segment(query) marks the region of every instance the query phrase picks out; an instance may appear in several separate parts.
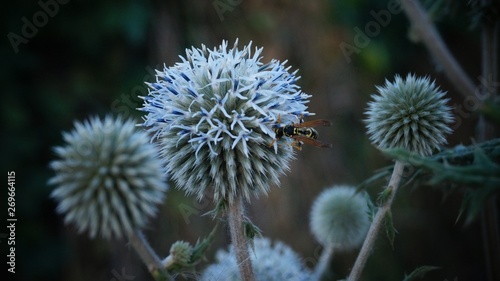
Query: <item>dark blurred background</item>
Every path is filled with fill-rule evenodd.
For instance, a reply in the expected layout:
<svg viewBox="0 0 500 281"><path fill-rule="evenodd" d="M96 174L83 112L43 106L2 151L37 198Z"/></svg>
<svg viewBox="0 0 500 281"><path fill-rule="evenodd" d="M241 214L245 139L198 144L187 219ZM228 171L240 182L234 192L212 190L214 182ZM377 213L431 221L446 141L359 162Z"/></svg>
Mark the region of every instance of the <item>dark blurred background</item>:
<svg viewBox="0 0 500 281"><path fill-rule="evenodd" d="M16 175L16 273L13 280L152 280L144 266L125 240L109 242L101 239L91 240L85 235L78 235L74 226L64 226L62 216L55 214L56 203L48 197L52 189L46 182L53 175L47 164L55 158L51 148L62 143L61 132L70 130L74 120L82 120L92 115L103 116L109 112L139 119L142 114L134 109L141 105L137 96L148 94L144 82L154 80L154 69L174 64L187 47L206 45L211 49L227 39L231 44L239 37L240 47L253 40L253 46L264 47L263 62L276 58L299 70L299 84L304 92L312 94L310 111L333 122L333 126L319 129L321 139L333 143L333 149L325 150L307 146L298 154L289 173L283 177L281 186L272 189L269 195L254 199L247 207L248 215L267 237L284 241L299 253L311 268L316 263L321 249L308 230L310 205L321 190L334 184L358 184L391 162L370 144L363 122L366 105L376 86L398 74L430 75L448 94L452 106L463 104L463 100L424 47L415 40L404 12L392 14L390 20L354 52L346 57L340 46L347 44L355 47L356 27L363 31L369 22L376 22L373 14L386 9L389 1L254 1L232 0L198 1L118 1L43 0L38 1L7 1L2 4L0 60L1 98L1 165L3 173L14 170ZM426 276L425 280L486 280L486 270L479 221L466 226L457 217L461 202L461 194L447 194L430 187L401 190L393 207L394 223L398 232L393 249L383 235L379 240L365 270L364 280L400 280L418 266L431 265L441 267ZM175 240L183 240L195 243L198 238L208 235L215 222L202 214L214 208L210 198L199 203L172 187L159 214L145 232L154 248L163 257ZM443 5L433 17L448 46L476 84L480 72L480 39L478 29L471 28L469 1L440 1ZM477 119L472 113L458 124L449 139L449 145L471 144ZM357 253L338 253L332 264L340 279L346 277ZM216 241L207 254L207 261L214 261L214 251L229 244L227 229L218 229ZM6 267L7 229L0 230L2 264ZM382 186L381 182L368 190L374 200ZM0 196L6 211L6 190ZM2 220L6 222L6 212L2 211ZM203 270L206 261L196 269Z"/></svg>

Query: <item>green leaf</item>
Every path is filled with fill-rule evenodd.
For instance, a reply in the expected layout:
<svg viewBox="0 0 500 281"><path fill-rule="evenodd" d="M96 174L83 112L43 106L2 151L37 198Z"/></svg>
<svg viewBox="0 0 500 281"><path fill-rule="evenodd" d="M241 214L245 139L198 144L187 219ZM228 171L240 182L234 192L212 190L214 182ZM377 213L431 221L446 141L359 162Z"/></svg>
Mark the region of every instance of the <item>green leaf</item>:
<svg viewBox="0 0 500 281"><path fill-rule="evenodd" d="M202 215L208 215L212 217L214 219L220 215L224 213L225 213L228 208L228 204L227 200L223 199L221 199L217 204L215 208L212 210Z"/></svg>
<svg viewBox="0 0 500 281"><path fill-rule="evenodd" d="M385 219L385 228L387 237L390 243L392 248L394 248L394 242L397 231L394 227L393 222L392 213L393 212L389 211L386 216Z"/></svg>
<svg viewBox="0 0 500 281"><path fill-rule="evenodd" d="M356 188L356 192L359 192L363 190L368 186L374 183L375 182L390 176L394 165L390 165L376 171L374 175L360 183Z"/></svg>
<svg viewBox="0 0 500 281"><path fill-rule="evenodd" d="M217 228L218 228L218 224L216 224L210 234L204 239L200 242L199 239L193 249L193 252L191 258L191 265L194 265L198 263L204 255L206 251L210 246L213 242Z"/></svg>
<svg viewBox="0 0 500 281"><path fill-rule="evenodd" d="M400 149L394 149L384 150L384 153L398 160L412 165L418 169L414 176L416 182L418 182L418 178L426 178L429 185L437 186L446 183L451 183L455 184L452 189L461 186L465 187L464 198L459 213L458 218L465 214L465 224L472 222L477 216L488 199L495 194L500 192L500 164L496 163L500 160L500 139L494 139L489 141L469 146L458 146L454 148L445 150L433 156L426 157Z"/></svg>
<svg viewBox="0 0 500 281"><path fill-rule="evenodd" d="M392 188L387 187L380 193L377 200L379 205L379 206L383 205L390 196L393 190L392 189Z"/></svg>
<svg viewBox="0 0 500 281"><path fill-rule="evenodd" d="M423 266L416 268L413 272L408 275L405 275L405 278L402 280L405 281L410 281L423 278L428 272L439 269L439 267L433 266Z"/></svg>
<svg viewBox="0 0 500 281"><path fill-rule="evenodd" d="M254 251L254 246L253 241L254 237L259 236L257 237L262 237L262 231L246 217L244 219L244 234L245 236L248 240L250 246Z"/></svg>

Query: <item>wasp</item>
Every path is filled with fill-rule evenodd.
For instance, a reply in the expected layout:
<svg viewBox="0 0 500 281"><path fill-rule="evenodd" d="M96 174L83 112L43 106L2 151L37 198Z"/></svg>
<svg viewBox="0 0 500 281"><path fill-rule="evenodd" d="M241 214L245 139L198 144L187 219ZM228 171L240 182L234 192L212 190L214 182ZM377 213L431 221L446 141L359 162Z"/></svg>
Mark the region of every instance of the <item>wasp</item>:
<svg viewBox="0 0 500 281"><path fill-rule="evenodd" d="M274 145L274 142L278 140L284 136L292 138L294 141L291 145L298 150L302 150L302 144L310 144L310 145L322 148L331 148L332 144L318 140L319 133L312 127L321 126L331 126L331 122L327 120L320 119L304 122L301 115L299 119L301 122L283 126L280 126L280 116L278 116L277 125L274 125L272 128L275 133L275 139L271 142L270 146Z"/></svg>

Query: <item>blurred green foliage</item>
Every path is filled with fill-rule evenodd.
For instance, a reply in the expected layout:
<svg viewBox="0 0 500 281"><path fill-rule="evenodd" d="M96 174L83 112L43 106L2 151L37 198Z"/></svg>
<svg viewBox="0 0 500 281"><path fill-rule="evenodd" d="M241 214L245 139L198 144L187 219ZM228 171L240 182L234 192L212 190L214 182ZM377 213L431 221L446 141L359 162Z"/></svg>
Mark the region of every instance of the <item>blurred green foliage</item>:
<svg viewBox="0 0 500 281"><path fill-rule="evenodd" d="M424 157L399 149L394 149L386 150L384 153L393 158L409 164L416 169L414 173L419 175L412 177L415 186L420 186L424 182L433 186L441 186L446 183L445 188L450 192L450 183L452 190L462 190L464 197L460 213L466 213L466 218L465 223L470 224L479 214L490 199L500 192L500 139L495 139L479 144L475 144L468 147L461 145L438 153L430 157Z"/></svg>

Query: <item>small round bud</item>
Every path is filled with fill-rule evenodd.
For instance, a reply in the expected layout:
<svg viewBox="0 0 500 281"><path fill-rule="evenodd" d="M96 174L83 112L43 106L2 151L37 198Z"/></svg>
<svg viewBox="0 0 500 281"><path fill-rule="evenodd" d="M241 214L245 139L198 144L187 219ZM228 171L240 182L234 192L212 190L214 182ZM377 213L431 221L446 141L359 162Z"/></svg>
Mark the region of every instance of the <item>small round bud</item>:
<svg viewBox="0 0 500 281"><path fill-rule="evenodd" d="M330 246L339 250L349 250L360 246L364 239L370 225L368 202L363 194L356 193L356 188L348 186L335 186L325 190L318 196L313 205L310 216L310 227L312 232L319 243L326 247Z"/></svg>
<svg viewBox="0 0 500 281"><path fill-rule="evenodd" d="M183 266L187 266L191 260L192 252L193 254L193 249L191 245L187 242L183 241L177 241L171 246L170 251L170 255L172 256L174 264L178 264Z"/></svg>

